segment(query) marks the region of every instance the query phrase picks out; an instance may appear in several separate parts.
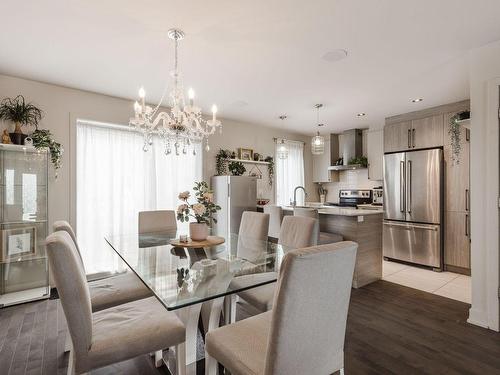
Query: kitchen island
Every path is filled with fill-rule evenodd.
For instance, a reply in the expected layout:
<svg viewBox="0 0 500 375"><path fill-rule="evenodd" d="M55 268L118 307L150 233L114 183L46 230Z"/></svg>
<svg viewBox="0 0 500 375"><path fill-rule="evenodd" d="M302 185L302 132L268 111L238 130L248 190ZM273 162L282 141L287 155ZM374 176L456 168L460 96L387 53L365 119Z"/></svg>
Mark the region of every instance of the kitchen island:
<svg viewBox="0 0 500 375"><path fill-rule="evenodd" d="M383 210L360 209L326 206L315 206L310 208L317 208L320 215L320 231L342 235L344 240L354 241L358 244L358 248L353 279L353 287L358 288L378 280L382 279L382 262L383 258L382 249L382 230ZM285 215L293 215L293 207L286 206L282 208Z"/></svg>

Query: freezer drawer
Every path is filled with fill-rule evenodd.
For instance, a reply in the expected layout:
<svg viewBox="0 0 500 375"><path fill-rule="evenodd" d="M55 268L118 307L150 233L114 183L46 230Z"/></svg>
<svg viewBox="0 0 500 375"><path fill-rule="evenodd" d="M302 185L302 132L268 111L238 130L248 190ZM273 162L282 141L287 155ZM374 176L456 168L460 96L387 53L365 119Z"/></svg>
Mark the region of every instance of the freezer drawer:
<svg viewBox="0 0 500 375"><path fill-rule="evenodd" d="M383 253L384 257L405 261L436 268L442 268L441 255L441 229L439 225L431 225L384 221L383 224Z"/></svg>

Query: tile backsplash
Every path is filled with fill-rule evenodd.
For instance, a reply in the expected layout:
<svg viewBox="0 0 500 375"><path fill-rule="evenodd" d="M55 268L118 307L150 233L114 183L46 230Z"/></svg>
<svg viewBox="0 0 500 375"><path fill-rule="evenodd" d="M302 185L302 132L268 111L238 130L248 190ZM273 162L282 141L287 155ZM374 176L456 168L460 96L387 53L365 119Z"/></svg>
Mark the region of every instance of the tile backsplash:
<svg viewBox="0 0 500 375"><path fill-rule="evenodd" d="M371 189L375 187L382 186L383 182L379 181L369 180L368 177L368 169L362 169L358 170L345 171L341 172L340 171L339 182L323 183L322 185L327 191L326 202L339 202L339 190L346 189Z"/></svg>

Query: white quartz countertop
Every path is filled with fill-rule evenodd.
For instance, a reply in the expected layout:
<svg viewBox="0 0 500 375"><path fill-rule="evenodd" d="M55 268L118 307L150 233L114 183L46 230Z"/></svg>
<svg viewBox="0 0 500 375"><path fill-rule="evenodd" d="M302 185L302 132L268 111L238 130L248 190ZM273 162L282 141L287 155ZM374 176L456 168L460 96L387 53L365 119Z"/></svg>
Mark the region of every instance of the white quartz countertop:
<svg viewBox="0 0 500 375"><path fill-rule="evenodd" d="M344 216L355 216L353 217L369 215L382 214L383 210L382 208L378 209L365 209L361 208L357 209L353 208L340 207L320 205L309 205L304 208L314 208L318 209L319 214L333 215ZM285 210L293 210L293 207L289 206L283 206L282 209Z"/></svg>

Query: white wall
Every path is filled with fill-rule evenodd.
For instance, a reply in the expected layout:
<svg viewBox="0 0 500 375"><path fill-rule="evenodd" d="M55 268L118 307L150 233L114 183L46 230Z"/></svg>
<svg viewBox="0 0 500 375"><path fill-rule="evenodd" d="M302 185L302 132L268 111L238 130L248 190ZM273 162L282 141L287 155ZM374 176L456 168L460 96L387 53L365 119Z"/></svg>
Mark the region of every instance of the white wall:
<svg viewBox="0 0 500 375"><path fill-rule="evenodd" d="M499 248L498 244L499 228L498 214L499 178L498 88L500 84L500 42L496 42L471 51L469 56L470 70L471 128L471 260L472 286L472 306L470 310L469 322L497 330L499 326L499 302L498 297L499 277Z"/></svg>
<svg viewBox="0 0 500 375"><path fill-rule="evenodd" d="M294 133L285 132L278 129L253 125L230 120L224 120L222 135L216 134L209 139L210 145L210 151L205 153L204 166L204 178L208 181L211 176L215 175L215 156L220 148L233 150L236 152L239 147L252 149L256 152L265 156L275 156L275 145L273 139L280 137L292 140L305 141L304 157L305 185L306 190L309 194L309 199L318 199L314 185L312 182L312 155L310 149L310 137ZM263 179L258 181L258 197L270 199L272 204L275 198L274 189L275 184L271 187L268 182L268 175L267 166L258 165L263 174ZM245 164L248 173L252 169L253 164Z"/></svg>
<svg viewBox="0 0 500 375"><path fill-rule="evenodd" d="M75 162L75 133L76 119L80 118L108 123L127 124L132 112L132 100L124 99L13 77L0 75L0 98L11 97L21 94L29 101L36 103L44 112L44 117L39 127L49 129L54 135L55 139L64 145L63 164L56 181L51 175L49 186L49 222L62 219L75 223L75 205L74 168L70 168ZM241 147L251 148L265 155L274 155L274 146L273 137L282 137L309 142L309 137L283 132L271 128L222 119L223 123L223 135L215 135L210 138L211 150L208 154L204 152L204 178L208 180L215 170L215 154L220 147L234 149ZM305 153L306 184L307 190L313 190L311 168L312 159L307 143ZM272 198L274 194L272 189L267 188L267 182L263 181L258 184L264 186L260 189L264 197ZM0 122L1 130L8 125Z"/></svg>

